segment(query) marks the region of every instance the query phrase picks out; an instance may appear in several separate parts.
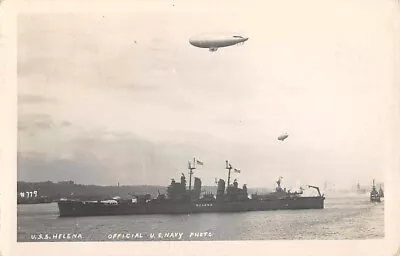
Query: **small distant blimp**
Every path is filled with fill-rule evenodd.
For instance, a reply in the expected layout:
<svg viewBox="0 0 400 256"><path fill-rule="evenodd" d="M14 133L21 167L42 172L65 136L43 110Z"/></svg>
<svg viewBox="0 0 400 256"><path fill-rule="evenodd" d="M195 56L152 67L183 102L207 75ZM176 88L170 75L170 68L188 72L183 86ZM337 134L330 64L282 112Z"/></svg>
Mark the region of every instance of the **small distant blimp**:
<svg viewBox="0 0 400 256"><path fill-rule="evenodd" d="M288 138L289 135L287 133L280 135L278 138L278 140L283 141Z"/></svg>
<svg viewBox="0 0 400 256"><path fill-rule="evenodd" d="M246 37L242 37L244 36L233 34L235 35L217 34L211 34L207 35L204 35L194 36L189 39L189 43L194 46L196 47L203 48L208 48L210 52L214 52L218 50L218 48L231 46L234 45L238 44L242 44L250 38Z"/></svg>

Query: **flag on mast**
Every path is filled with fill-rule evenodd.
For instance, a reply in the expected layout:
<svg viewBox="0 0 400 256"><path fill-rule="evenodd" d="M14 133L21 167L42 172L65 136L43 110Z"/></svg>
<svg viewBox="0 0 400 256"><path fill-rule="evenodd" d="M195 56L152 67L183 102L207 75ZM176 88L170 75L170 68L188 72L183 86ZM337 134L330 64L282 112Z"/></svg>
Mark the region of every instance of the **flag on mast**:
<svg viewBox="0 0 400 256"><path fill-rule="evenodd" d="M203 166L203 162L199 161L200 160L196 160L196 164L201 165Z"/></svg>
<svg viewBox="0 0 400 256"><path fill-rule="evenodd" d="M240 169L238 169L234 168L234 172L239 173L241 172Z"/></svg>

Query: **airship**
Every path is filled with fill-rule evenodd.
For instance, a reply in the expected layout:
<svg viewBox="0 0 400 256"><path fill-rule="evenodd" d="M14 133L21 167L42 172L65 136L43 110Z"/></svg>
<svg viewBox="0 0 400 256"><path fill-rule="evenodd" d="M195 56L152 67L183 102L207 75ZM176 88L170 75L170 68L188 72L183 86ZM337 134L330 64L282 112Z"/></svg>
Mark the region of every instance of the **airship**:
<svg viewBox="0 0 400 256"><path fill-rule="evenodd" d="M278 140L283 141L287 138L288 138L289 135L286 133L281 135L278 137Z"/></svg>
<svg viewBox="0 0 400 256"><path fill-rule="evenodd" d="M218 48L231 46L233 45L242 44L249 39L248 37L244 37L240 35L233 34L229 35L223 34L211 34L207 35L204 35L194 36L189 39L189 43L194 46L200 48L208 48L210 52L214 52L218 50Z"/></svg>

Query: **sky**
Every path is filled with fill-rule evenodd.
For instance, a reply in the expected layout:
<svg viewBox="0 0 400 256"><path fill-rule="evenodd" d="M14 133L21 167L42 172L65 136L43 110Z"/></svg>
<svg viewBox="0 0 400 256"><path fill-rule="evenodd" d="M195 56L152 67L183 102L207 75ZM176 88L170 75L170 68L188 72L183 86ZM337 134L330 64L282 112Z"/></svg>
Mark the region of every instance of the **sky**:
<svg viewBox="0 0 400 256"><path fill-rule="evenodd" d="M171 179L187 173L187 162L195 157L205 163L194 172L207 185L213 185L215 178L226 178L225 159L242 172L231 176L249 187L272 187L279 176L283 176L283 183L290 187L309 183L323 186L324 180L342 187L356 186L357 181L369 187L373 178L382 182L387 166L386 160L389 113L392 102L390 97L393 72L391 67L392 37L388 19L374 1L328 1L323 5L313 1L306 1L301 5L266 2L268 8L252 7L251 12L238 8L210 11L206 7L196 12L184 12L179 9L128 13L52 14L19 14L18 22L18 181L73 180L77 183L105 185L140 185L167 185ZM190 46L189 37L204 33L231 33L250 37L244 45L220 48L216 53ZM286 131L290 136L283 143L277 137Z"/></svg>

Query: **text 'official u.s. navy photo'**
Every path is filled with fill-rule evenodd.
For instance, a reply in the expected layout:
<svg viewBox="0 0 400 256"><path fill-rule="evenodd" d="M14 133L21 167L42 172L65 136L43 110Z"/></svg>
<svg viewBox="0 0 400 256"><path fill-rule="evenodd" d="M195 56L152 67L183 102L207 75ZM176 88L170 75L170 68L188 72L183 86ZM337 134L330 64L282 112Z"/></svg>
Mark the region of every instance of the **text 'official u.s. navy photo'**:
<svg viewBox="0 0 400 256"><path fill-rule="evenodd" d="M355 21L348 15L334 22L335 12L316 15L293 22L272 9L253 10L251 15L240 15L239 10L204 14L200 12L138 12L134 14L106 12L88 13L19 14L17 19L18 83L18 161L16 198L17 202L17 242L176 241L310 240L343 240L384 239L385 188L384 169L386 140L381 138L387 131L389 99L387 60L383 54L385 31L373 30L381 24L362 16Z"/></svg>

